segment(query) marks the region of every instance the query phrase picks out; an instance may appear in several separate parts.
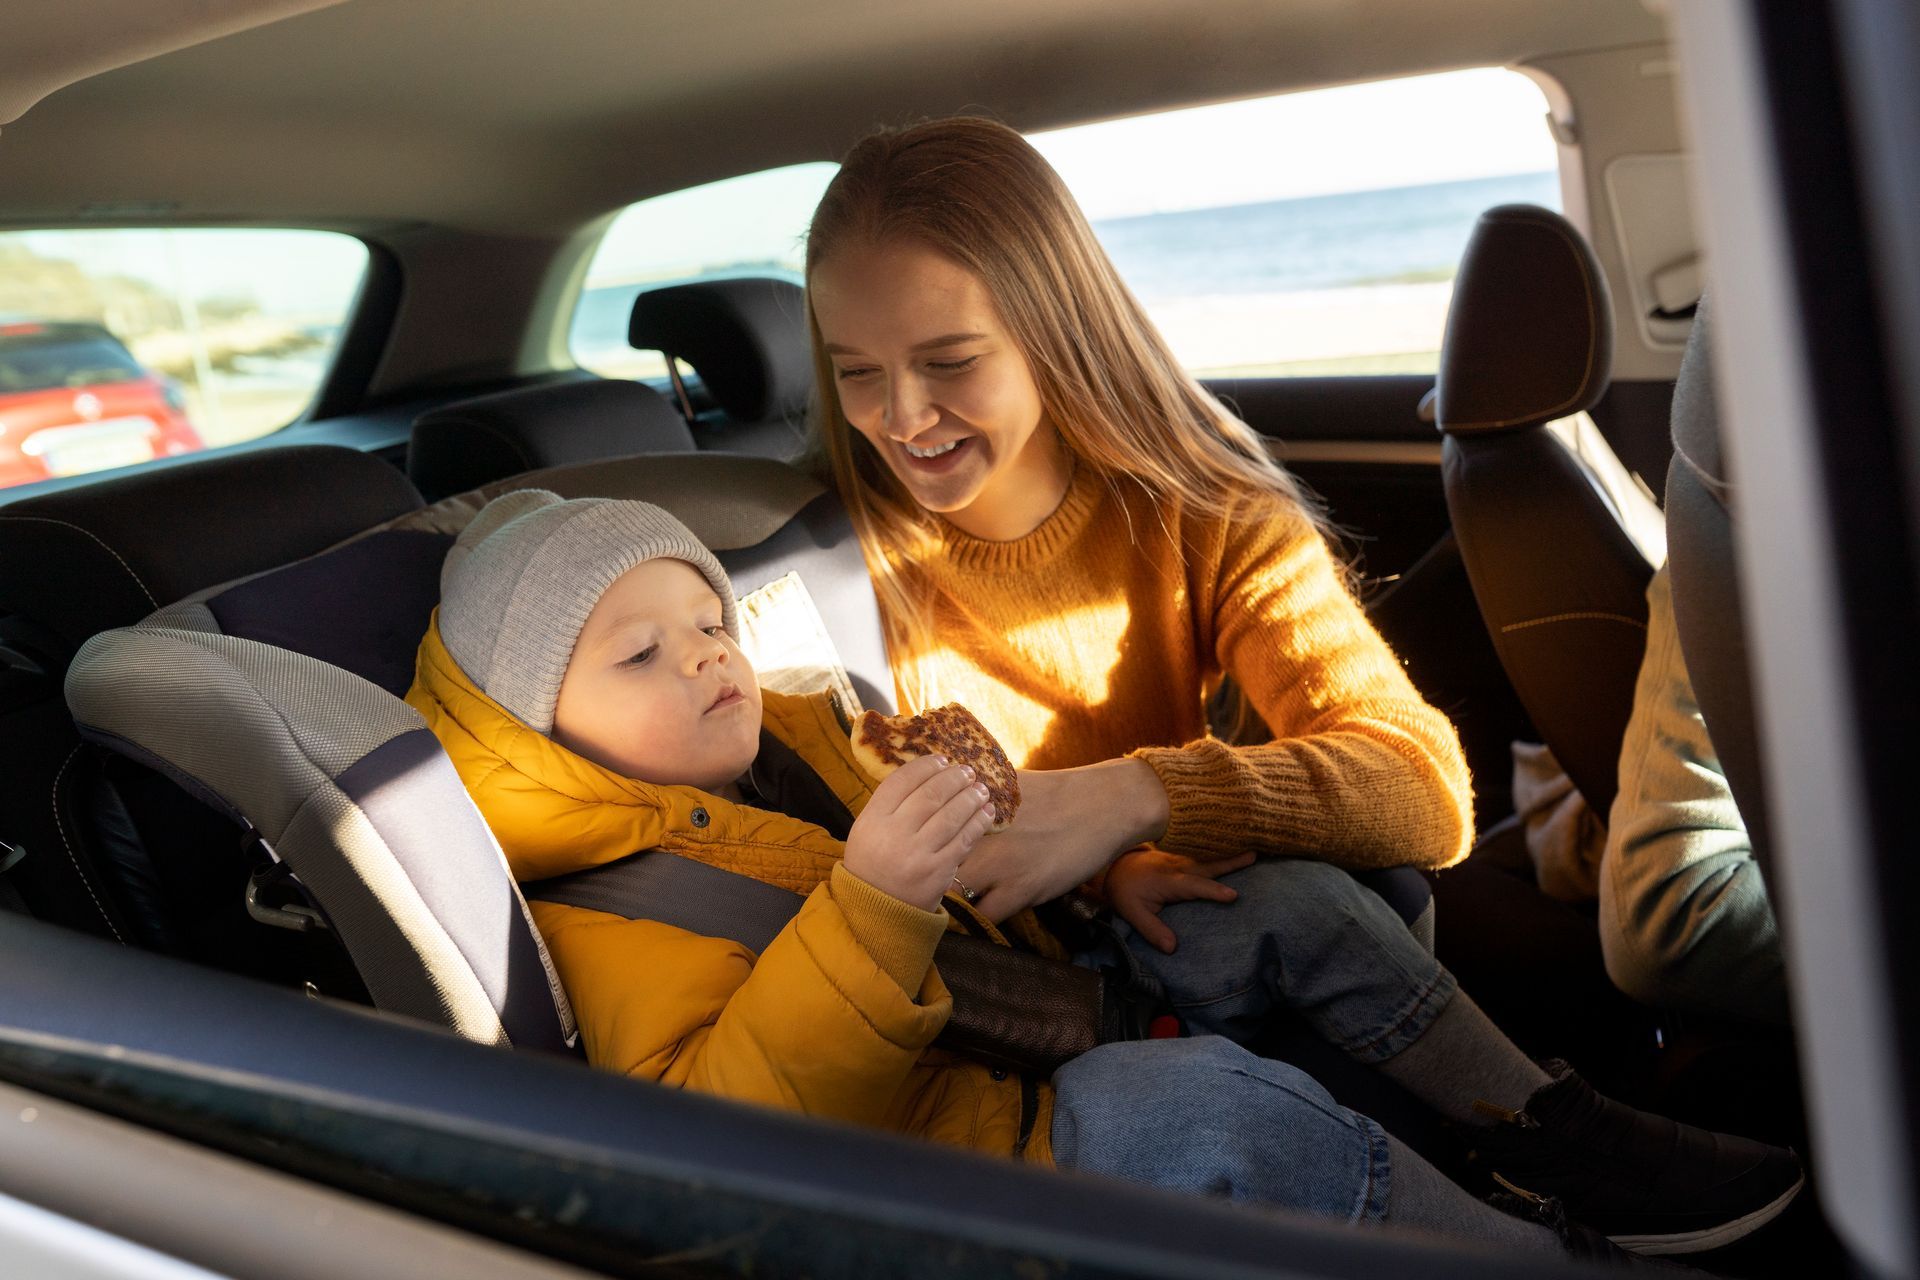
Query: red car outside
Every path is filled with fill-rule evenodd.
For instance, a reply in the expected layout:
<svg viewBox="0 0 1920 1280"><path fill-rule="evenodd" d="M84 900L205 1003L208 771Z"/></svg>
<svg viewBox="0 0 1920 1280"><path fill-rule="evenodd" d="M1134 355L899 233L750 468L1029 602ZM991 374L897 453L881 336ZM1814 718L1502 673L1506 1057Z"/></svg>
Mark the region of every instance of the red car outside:
<svg viewBox="0 0 1920 1280"><path fill-rule="evenodd" d="M121 342L98 324L58 321L0 320L0 487L138 463L203 448L202 439L187 418L178 385L142 366Z"/></svg>

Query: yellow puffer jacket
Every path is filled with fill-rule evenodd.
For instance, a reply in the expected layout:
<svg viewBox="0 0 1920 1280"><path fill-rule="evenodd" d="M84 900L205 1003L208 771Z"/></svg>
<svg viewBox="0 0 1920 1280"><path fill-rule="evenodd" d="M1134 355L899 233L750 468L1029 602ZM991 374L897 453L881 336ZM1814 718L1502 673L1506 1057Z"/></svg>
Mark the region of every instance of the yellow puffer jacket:
<svg viewBox="0 0 1920 1280"><path fill-rule="evenodd" d="M657 848L808 895L800 911L759 957L736 941L698 935L673 926L539 901L530 906L576 1012L589 1061L599 1067L682 1087L1050 1164L1051 1088L930 1046L951 1012L951 998L930 960L940 920L876 891L840 867L843 845L818 826L681 786L655 786L613 774L524 726L478 689L446 651L435 618L419 652L415 681L407 696L443 744L522 882L549 878ZM798 753L857 815L875 783L857 767L829 694L795 697L766 692L764 726ZM1009 928L1046 943L1036 922L1018 918Z"/></svg>

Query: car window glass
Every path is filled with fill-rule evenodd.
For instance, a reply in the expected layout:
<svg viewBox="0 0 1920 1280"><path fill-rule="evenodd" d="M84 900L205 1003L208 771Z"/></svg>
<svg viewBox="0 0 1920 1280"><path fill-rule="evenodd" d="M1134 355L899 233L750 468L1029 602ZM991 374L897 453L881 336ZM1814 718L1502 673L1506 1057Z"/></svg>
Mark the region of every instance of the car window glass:
<svg viewBox="0 0 1920 1280"><path fill-rule="evenodd" d="M0 233L0 487L121 466L256 438L288 425L306 409L319 389L366 266L367 249L353 237L317 230L211 229L50 230Z"/></svg>
<svg viewBox="0 0 1920 1280"><path fill-rule="evenodd" d="M804 234L815 207L838 168L834 163L814 162L745 175L656 197L630 206L615 219L592 260L572 322L569 343L575 360L583 367L609 377L664 379L667 371L660 353L635 351L626 342L634 300L642 291L695 280L747 276L774 276L801 282L804 263Z"/></svg>
<svg viewBox="0 0 1920 1280"><path fill-rule="evenodd" d="M1203 375L1267 376L1430 372L1436 369L1452 279L1475 218L1487 207L1515 201L1560 208L1556 150L1541 89L1519 73L1486 69L1311 91L1106 122L1031 136L1074 192L1119 270L1188 369Z"/></svg>

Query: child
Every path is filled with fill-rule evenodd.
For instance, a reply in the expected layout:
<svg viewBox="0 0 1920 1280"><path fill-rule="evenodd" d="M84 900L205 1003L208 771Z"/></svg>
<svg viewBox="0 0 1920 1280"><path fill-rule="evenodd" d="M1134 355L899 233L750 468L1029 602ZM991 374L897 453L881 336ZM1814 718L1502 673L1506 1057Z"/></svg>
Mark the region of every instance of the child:
<svg viewBox="0 0 1920 1280"><path fill-rule="evenodd" d="M460 537L443 572L443 600L421 649L410 699L444 744L522 881L541 880L656 849L799 891L806 904L763 952L655 922L537 901L531 907L574 1004L590 1062L646 1079L974 1148L1358 1221L1393 1221L1545 1251L1606 1249L1605 1240L1573 1228L1556 1231L1491 1209L1452 1184L1368 1119L1342 1108L1305 1074L1214 1037L1107 1045L1068 1064L1051 1081L1024 1080L931 1046L952 1006L932 957L949 917L942 898L989 824L983 794L964 769L926 757L873 784L854 764L844 727L828 697L763 694L736 642L733 594L718 561L666 512L646 504L520 491L491 503ZM805 782L826 789L855 816L844 842L820 826L768 808L765 796L803 794ZM1778 1172L1792 1157L1734 1141L1717 1167Z"/></svg>

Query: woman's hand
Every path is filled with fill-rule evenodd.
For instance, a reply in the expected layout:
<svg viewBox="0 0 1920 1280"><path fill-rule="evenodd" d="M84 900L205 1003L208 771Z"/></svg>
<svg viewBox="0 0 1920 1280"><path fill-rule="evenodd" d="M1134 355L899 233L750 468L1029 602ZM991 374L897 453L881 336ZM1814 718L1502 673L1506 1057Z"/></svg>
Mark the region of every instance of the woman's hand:
<svg viewBox="0 0 1920 1280"><path fill-rule="evenodd" d="M1171 928L1159 916L1164 905L1198 899L1227 903L1238 897L1236 889L1217 883L1219 877L1253 864L1256 854L1249 852L1227 860L1202 861L1167 851L1149 848L1132 851L1115 860L1107 874L1103 890L1115 913L1162 953L1172 954L1178 942Z"/></svg>
<svg viewBox="0 0 1920 1280"><path fill-rule="evenodd" d="M982 839L965 862L963 880L976 897L976 906L989 920L1001 921L1032 905L1056 898L1093 878L1124 851L1163 835L1168 816L1168 798L1156 772L1141 760L1119 759L1074 769L1020 772L1021 804L1013 824L1007 831Z"/></svg>
<svg viewBox="0 0 1920 1280"><path fill-rule="evenodd" d="M897 899L925 911L935 911L958 868L994 819L986 788L975 781L971 767L953 765L943 756L926 756L915 759L889 775L879 785L851 829L845 846L844 863L850 873Z"/></svg>

